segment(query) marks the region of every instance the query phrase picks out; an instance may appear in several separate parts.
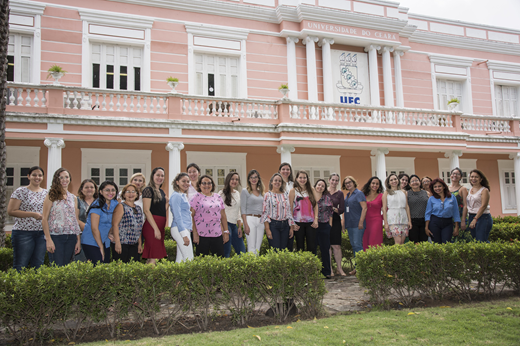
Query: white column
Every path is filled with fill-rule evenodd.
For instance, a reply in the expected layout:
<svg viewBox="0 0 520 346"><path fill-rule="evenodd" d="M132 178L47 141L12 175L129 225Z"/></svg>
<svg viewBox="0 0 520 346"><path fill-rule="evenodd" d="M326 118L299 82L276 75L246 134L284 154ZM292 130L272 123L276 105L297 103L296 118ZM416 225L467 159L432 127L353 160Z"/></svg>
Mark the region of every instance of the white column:
<svg viewBox="0 0 520 346"><path fill-rule="evenodd" d="M368 52L369 58L369 72L370 88L371 106L380 106L379 80L378 75L378 69L377 52L380 48L380 46L375 45L371 45L365 48L365 52Z"/></svg>
<svg viewBox="0 0 520 346"><path fill-rule="evenodd" d="M517 209L517 215L520 215L520 153L515 153L514 156L514 163L515 183L516 201Z"/></svg>
<svg viewBox="0 0 520 346"><path fill-rule="evenodd" d="M329 38L324 38L317 44L322 47L322 53L323 75L323 82L324 98L324 102L330 103L334 102L333 93L333 86L331 56L331 50L330 45L334 44L334 40Z"/></svg>
<svg viewBox="0 0 520 346"><path fill-rule="evenodd" d="M295 48L295 44L298 43L299 39L295 37L286 37L287 45L287 65L288 81L289 93L288 98L294 100L298 99L297 74L296 53Z"/></svg>
<svg viewBox="0 0 520 346"><path fill-rule="evenodd" d="M314 102L318 101L317 76L316 61L315 46L315 42L318 42L318 37L308 36L302 41L306 46L307 77L308 100Z"/></svg>
<svg viewBox="0 0 520 346"><path fill-rule="evenodd" d="M65 148L65 141L61 138L47 138L44 140L44 144L48 149L48 155L47 170L46 174L47 178L47 189L51 188L53 176L56 170L62 167L62 149Z"/></svg>
<svg viewBox="0 0 520 346"><path fill-rule="evenodd" d="M386 148L378 148L371 151L371 155L374 155L376 158L376 175L381 181L384 184L386 177L386 161L385 154L386 156L389 152L390 151Z"/></svg>
<svg viewBox="0 0 520 346"><path fill-rule="evenodd" d="M395 75L396 97L396 106L399 107L404 107L404 96L403 92L402 73L400 57L404 55L404 51L394 51L394 65Z"/></svg>
<svg viewBox="0 0 520 346"><path fill-rule="evenodd" d="M385 107L394 107L393 86L391 66L391 59L390 54L395 48L388 46L384 46L381 50L382 55L383 73L384 91Z"/></svg>
<svg viewBox="0 0 520 346"><path fill-rule="evenodd" d="M277 153L281 154L281 163L285 163L284 162L288 163L292 165L291 157L291 153L295 151L295 147L291 145L281 145L277 147Z"/></svg>
<svg viewBox="0 0 520 346"><path fill-rule="evenodd" d="M456 151L445 152L445 157L450 159L450 171L457 167L459 167L460 169L459 157L462 156L462 151L458 150L454 150Z"/></svg>
<svg viewBox="0 0 520 346"><path fill-rule="evenodd" d="M181 159L180 152L184 147L183 142L168 142L165 149L169 152L169 168L168 173L170 182L167 182L169 187L169 196L173 195L173 188L171 184L177 174L181 172Z"/></svg>

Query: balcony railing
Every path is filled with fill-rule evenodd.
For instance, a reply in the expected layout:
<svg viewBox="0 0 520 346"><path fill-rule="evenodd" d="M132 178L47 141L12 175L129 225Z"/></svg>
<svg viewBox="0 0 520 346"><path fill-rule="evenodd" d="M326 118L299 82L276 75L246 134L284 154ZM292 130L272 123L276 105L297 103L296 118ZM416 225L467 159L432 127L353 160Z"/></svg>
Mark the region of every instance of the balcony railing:
<svg viewBox="0 0 520 346"><path fill-rule="evenodd" d="M107 116L122 116L138 118L148 118L211 121L227 121L240 118L245 122L272 124L328 125L337 126L380 128L387 129L460 132L478 135L520 136L519 118L464 114L460 112L440 111L425 109L372 106L364 106L307 101L242 99L162 93L94 89L48 85L34 85L14 83L8 83L8 102L7 111L13 112Z"/></svg>

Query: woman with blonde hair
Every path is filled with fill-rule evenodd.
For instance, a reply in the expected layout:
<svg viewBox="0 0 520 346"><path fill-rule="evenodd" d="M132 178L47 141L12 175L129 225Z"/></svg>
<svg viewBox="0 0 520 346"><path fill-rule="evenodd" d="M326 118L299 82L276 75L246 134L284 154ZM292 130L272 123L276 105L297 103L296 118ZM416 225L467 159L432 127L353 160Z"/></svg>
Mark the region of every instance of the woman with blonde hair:
<svg viewBox="0 0 520 346"><path fill-rule="evenodd" d="M248 173L247 182L247 187L243 189L240 196L241 212L242 219L247 241L248 252L253 252L258 256L263 239L265 226L263 222L261 222L262 210L265 191L265 187L261 179L260 174L257 170L253 169Z"/></svg>

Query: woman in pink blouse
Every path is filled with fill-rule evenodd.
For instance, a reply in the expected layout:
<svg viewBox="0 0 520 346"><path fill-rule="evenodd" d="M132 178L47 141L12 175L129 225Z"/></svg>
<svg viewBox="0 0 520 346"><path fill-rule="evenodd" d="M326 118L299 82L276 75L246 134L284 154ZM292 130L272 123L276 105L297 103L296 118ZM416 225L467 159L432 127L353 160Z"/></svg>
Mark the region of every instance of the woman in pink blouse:
<svg viewBox="0 0 520 346"><path fill-rule="evenodd" d="M286 185L282 177L279 173L275 173L270 180L269 187L269 191L264 195L263 211L261 221L264 222L266 234L271 247L277 249L282 250L287 248L289 238L293 238L293 231L291 227L295 224L292 215L288 196L285 192Z"/></svg>
<svg viewBox="0 0 520 346"><path fill-rule="evenodd" d="M192 198L190 202L193 218L193 243L197 244L196 249L196 255L209 255L210 253L224 258L224 244L229 241L229 233L224 203L222 199L215 191L215 184L212 178L208 175L204 175L199 178L197 186L199 192Z"/></svg>

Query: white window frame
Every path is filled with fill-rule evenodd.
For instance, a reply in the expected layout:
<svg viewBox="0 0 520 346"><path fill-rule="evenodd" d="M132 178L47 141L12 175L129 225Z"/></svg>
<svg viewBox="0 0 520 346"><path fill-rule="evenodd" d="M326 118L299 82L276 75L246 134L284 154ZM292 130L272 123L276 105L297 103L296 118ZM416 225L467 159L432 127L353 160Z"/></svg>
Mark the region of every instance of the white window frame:
<svg viewBox="0 0 520 346"><path fill-rule="evenodd" d="M188 86L189 94L196 95L196 82L195 53L201 54L218 55L229 57L239 57L238 68L239 72L238 83L238 98L247 98L247 74L246 51L246 39L250 31L238 28L212 25L190 24L185 24L186 30L188 34Z"/></svg>
<svg viewBox="0 0 520 346"><path fill-rule="evenodd" d="M7 201L9 201L11 195L20 185L21 176L20 172L21 168L29 168L35 166L40 166L40 147L12 146L7 146L6 149L7 158L6 163L6 168L14 168L14 172L13 187L7 187L6 192ZM14 218L7 216L6 222L10 224L14 223Z"/></svg>
<svg viewBox="0 0 520 346"><path fill-rule="evenodd" d="M329 178L331 173L337 173L341 178L340 165L340 155L317 155L295 154L291 154L291 161L293 169L293 175L296 180L296 175L299 170L306 170L309 174L309 179L312 186L314 186L314 179L318 177L314 177L314 170L319 170L322 176L324 175L325 171L329 171L329 176L323 176L322 178L328 183Z"/></svg>
<svg viewBox="0 0 520 346"><path fill-rule="evenodd" d="M467 183L461 183L461 185L469 189L471 188L469 181L469 172L476 168L477 159L459 159L459 168L464 172L466 172L467 178ZM450 163L450 158L438 158L439 177L445 181L449 185L450 183L449 176L443 177L443 172L451 172Z"/></svg>
<svg viewBox="0 0 520 346"><path fill-rule="evenodd" d="M147 183L152 169L151 166L151 150L138 150L116 149L99 149L81 148L81 180L90 179L90 168L95 167L126 168L142 168L142 173L146 176ZM115 181L119 185L119 181Z"/></svg>
<svg viewBox="0 0 520 346"><path fill-rule="evenodd" d="M457 110L464 111L465 96L464 93L464 81L460 80L452 79L436 78L437 89L437 93L436 97L439 109L440 110L450 110L447 103L450 99L455 98L459 99L460 103L460 108ZM440 81L446 83L446 104L443 105L440 101L442 98L440 94L439 86L438 85ZM448 83L456 83L460 84L460 96L453 91L451 94L448 90Z"/></svg>
<svg viewBox="0 0 520 346"><path fill-rule="evenodd" d="M205 168L211 168L215 169L222 168L229 170L231 168L236 169L240 176L242 187L246 186L247 174L247 163L246 159L247 153L217 152L208 152L186 151L187 163L196 163L201 169L201 173L203 176ZM217 186L214 192L218 192ZM218 181L214 183L218 185Z"/></svg>
<svg viewBox="0 0 520 346"><path fill-rule="evenodd" d="M520 83L505 82L501 81L497 81L493 83L493 99L494 97L493 107L494 115L499 115L500 111L498 105L498 100L496 100L496 87L507 87L511 88L516 91L516 107L511 107L512 114L501 114L507 117L511 116L520 117Z"/></svg>
<svg viewBox="0 0 520 346"><path fill-rule="evenodd" d="M203 60L202 65L202 71L196 71L195 70L196 75L201 72L202 72L202 92L196 91L196 95L209 96L208 74L211 72L207 70L207 59L211 58L215 59L214 69L213 73L214 77L215 97L237 98L239 94L240 62L240 57L209 54L203 54L198 52L193 54L195 59L197 55L202 57ZM229 91L226 95L222 95L223 91L221 87L222 82L221 77L222 73L220 71L220 59L225 59L226 63L225 70L226 68L226 82L225 91ZM237 59L237 71L236 92L234 96L233 93L231 66L231 59ZM195 84L197 87L197 81L195 78Z"/></svg>
<svg viewBox="0 0 520 346"><path fill-rule="evenodd" d="M469 114L473 114L473 105L471 81L471 68L473 61L473 59L447 55L433 54L429 54L431 69L432 86L433 92L434 109L438 110L442 109L439 104L438 100L437 79L442 79L462 82L462 90L463 100L461 105L464 113Z"/></svg>
<svg viewBox="0 0 520 346"><path fill-rule="evenodd" d="M33 44L34 36L24 34L16 33L10 33L9 41L10 41L13 36L14 42L9 42L10 45L14 45L13 54L8 54L8 56L11 55L14 57L14 80L11 82L20 83L30 83L33 77L32 74L32 68L33 70L32 61L34 55ZM28 81L23 81L22 74L23 69L22 58L27 56L22 54L22 40L25 36L30 39L30 52L28 55L29 59L29 63L27 77Z"/></svg>
<svg viewBox="0 0 520 346"><path fill-rule="evenodd" d="M82 87L87 88L92 88L91 43L101 43L113 45L141 47L143 49L141 67L141 91L149 92L151 83L151 29L154 21L146 17L131 15L124 15L113 12L96 11L88 10L80 10L79 12L83 25L82 58ZM97 28L96 33L91 33L93 29L92 25ZM98 33L100 29L106 30L105 34ZM133 90L133 84L132 88L127 91ZM117 22L117 26L113 25Z"/></svg>
<svg viewBox="0 0 520 346"><path fill-rule="evenodd" d="M210 166L205 164L200 166L201 170L201 175L208 175L212 177L215 183L215 193L223 189L225 185L225 179L231 171L236 172L240 174L239 170L240 170L239 166L235 165L224 165ZM237 187L238 191L241 191L242 187L244 187L245 182L241 178L241 182L242 186ZM224 176L218 176L218 170L224 169ZM212 171L210 175L207 171L208 169Z"/></svg>
<svg viewBox="0 0 520 346"><path fill-rule="evenodd" d="M32 44L30 82L32 84L41 84L41 16L43 13L46 5L37 3L18 3L11 0L9 4L10 9L9 28L10 34L14 34L32 36ZM61 62L57 61L55 62L59 64Z"/></svg>
<svg viewBox="0 0 520 346"><path fill-rule="evenodd" d="M386 175L387 176L393 172L398 175L401 171L409 175L415 174L415 157L396 157L385 155ZM376 156L371 156L372 176L376 176L377 159Z"/></svg>
<svg viewBox="0 0 520 346"><path fill-rule="evenodd" d="M87 178L91 179L96 180L92 173L91 169L96 168L100 169L100 173L99 178L98 185L107 179L106 173L106 169L114 169L113 181L117 184L120 190L127 184L130 183L130 178L134 173L133 169L138 169L142 170L138 173L145 173L145 164L114 164L112 163L108 164L104 164L88 163L87 166L87 171L90 176ZM128 169L128 175L125 177L128 179L126 184L119 183L121 177L119 173L121 169Z"/></svg>
<svg viewBox="0 0 520 346"><path fill-rule="evenodd" d="M507 62L488 60L487 64L489 71L490 83L493 111L493 115L498 115L497 107L497 103L495 95L495 85L501 85L513 87L517 87L517 97L519 98L517 101L517 109L514 117L520 117L520 64Z"/></svg>
<svg viewBox="0 0 520 346"><path fill-rule="evenodd" d="M504 173L506 172L510 172L514 173L514 160L497 160L498 164L499 174L500 189L502 212L504 214L517 214L517 207L511 208L507 208L506 197L507 193L506 188L507 190ZM515 187L516 186L512 185L513 190L512 193L516 201L516 192ZM516 181L517 177L515 176L515 184L519 184ZM515 202L518 203L518 201Z"/></svg>

